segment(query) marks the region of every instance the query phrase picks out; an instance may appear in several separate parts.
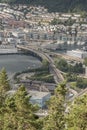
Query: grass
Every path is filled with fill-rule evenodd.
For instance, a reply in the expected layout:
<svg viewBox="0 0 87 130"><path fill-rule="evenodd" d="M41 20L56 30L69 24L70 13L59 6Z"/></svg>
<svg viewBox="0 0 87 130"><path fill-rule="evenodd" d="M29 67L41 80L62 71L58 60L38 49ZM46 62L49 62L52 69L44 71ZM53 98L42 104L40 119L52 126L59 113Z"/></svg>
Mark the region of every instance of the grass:
<svg viewBox="0 0 87 130"><path fill-rule="evenodd" d="M83 89L80 89L80 88L76 86L76 82L70 82L69 85L70 83L70 88L74 89L75 91L79 92Z"/></svg>
<svg viewBox="0 0 87 130"><path fill-rule="evenodd" d="M72 89L76 90L77 86L76 88L76 82L70 82L70 85Z"/></svg>
<svg viewBox="0 0 87 130"><path fill-rule="evenodd" d="M29 78L29 79L34 80L44 81L45 82L54 83L54 78L52 74L44 74L46 73L40 75L39 73L39 75L37 74L34 75Z"/></svg>

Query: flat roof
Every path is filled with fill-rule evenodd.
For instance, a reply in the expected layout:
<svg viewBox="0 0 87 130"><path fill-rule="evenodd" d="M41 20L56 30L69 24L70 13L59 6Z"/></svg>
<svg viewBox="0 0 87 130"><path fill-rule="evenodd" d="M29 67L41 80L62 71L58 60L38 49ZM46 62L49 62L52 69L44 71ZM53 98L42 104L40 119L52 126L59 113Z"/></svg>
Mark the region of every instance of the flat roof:
<svg viewBox="0 0 87 130"><path fill-rule="evenodd" d="M34 91L29 91L29 95L31 96L31 99L40 99L49 94L50 94L50 92L46 92Z"/></svg>
<svg viewBox="0 0 87 130"><path fill-rule="evenodd" d="M28 94L29 92L29 96L31 96L31 99L41 99L47 95L49 95L50 94L51 96L50 92L46 92L34 91L29 91ZM7 92L7 95L11 95L15 94L16 90L11 90Z"/></svg>
<svg viewBox="0 0 87 130"><path fill-rule="evenodd" d="M68 51L66 52L71 52L81 54L87 54L87 52L82 50L77 50L79 49L75 50Z"/></svg>

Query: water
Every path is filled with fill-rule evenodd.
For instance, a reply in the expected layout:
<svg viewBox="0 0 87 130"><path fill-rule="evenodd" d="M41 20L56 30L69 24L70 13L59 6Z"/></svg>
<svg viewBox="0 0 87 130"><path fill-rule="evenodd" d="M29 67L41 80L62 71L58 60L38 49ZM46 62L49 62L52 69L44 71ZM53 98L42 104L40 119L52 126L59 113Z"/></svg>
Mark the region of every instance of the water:
<svg viewBox="0 0 87 130"><path fill-rule="evenodd" d="M20 72L29 68L36 68L41 66L41 62L36 58L32 56L28 55L20 54L15 54L13 55L0 55L0 70L4 67L6 70L8 74L12 74L18 72Z"/></svg>

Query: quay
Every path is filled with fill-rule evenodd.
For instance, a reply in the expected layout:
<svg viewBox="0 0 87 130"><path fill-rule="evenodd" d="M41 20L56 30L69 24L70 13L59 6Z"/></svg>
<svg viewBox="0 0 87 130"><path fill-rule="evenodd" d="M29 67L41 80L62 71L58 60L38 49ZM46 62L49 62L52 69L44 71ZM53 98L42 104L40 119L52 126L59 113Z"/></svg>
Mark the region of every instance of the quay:
<svg viewBox="0 0 87 130"><path fill-rule="evenodd" d="M19 53L17 49L15 48L13 49L0 49L0 54L15 54Z"/></svg>
<svg viewBox="0 0 87 130"><path fill-rule="evenodd" d="M16 46L12 45L0 45L0 55L9 54L18 54L20 52L17 48Z"/></svg>

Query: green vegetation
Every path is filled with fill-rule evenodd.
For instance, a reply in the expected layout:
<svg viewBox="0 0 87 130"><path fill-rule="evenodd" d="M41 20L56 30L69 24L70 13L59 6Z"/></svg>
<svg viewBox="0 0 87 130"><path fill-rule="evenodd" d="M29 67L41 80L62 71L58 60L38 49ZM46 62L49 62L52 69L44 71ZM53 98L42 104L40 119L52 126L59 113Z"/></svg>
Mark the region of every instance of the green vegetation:
<svg viewBox="0 0 87 130"><path fill-rule="evenodd" d="M71 88L77 91L76 82L71 82L69 83L70 87Z"/></svg>
<svg viewBox="0 0 87 130"><path fill-rule="evenodd" d="M45 82L54 83L54 79L53 75L49 74L45 74L47 73L45 72L38 73L40 72L36 73L31 77L28 79L41 81Z"/></svg>
<svg viewBox="0 0 87 130"><path fill-rule="evenodd" d="M12 95L11 93L11 96L9 95L8 90L10 90L10 86L9 84L7 75L5 69L3 69L0 74L0 130L35 130L34 126L36 125L36 122L34 122L36 119L35 115L34 114L34 113L37 109L37 107L32 105L29 101L30 97L28 95L27 91L26 91L24 86L20 86L18 90Z"/></svg>
<svg viewBox="0 0 87 130"><path fill-rule="evenodd" d="M49 69L49 63L45 60L43 60L42 63L43 64L41 68L39 68L35 71L34 72L35 74L28 79L34 80L37 80L51 83L54 83L54 78L52 74L50 74Z"/></svg>
<svg viewBox="0 0 87 130"><path fill-rule="evenodd" d="M71 85L71 89L72 88L75 89L73 88L78 89L82 89L87 88L87 79L80 77L79 78L76 74L72 74L68 73L67 75L66 73L66 81L69 82L70 85L71 83L70 87ZM74 84L72 84L72 83L73 83Z"/></svg>
<svg viewBox="0 0 87 130"><path fill-rule="evenodd" d="M75 100L74 105L73 103L70 107L70 111L67 118L67 125L68 129L66 130L87 130L87 108L86 110L87 106L87 94L83 96L82 96Z"/></svg>
<svg viewBox="0 0 87 130"><path fill-rule="evenodd" d="M77 80L77 75L73 73L68 73L67 72L66 77L67 82L72 82Z"/></svg>
<svg viewBox="0 0 87 130"><path fill-rule="evenodd" d="M84 61L84 65L87 66L87 58L85 58Z"/></svg>
<svg viewBox="0 0 87 130"><path fill-rule="evenodd" d="M0 73L0 91L1 93L5 93L6 91L10 90L10 86L8 80L7 74L5 69L3 68Z"/></svg>
<svg viewBox="0 0 87 130"><path fill-rule="evenodd" d="M65 101L65 97L66 93L65 84L63 84L65 83L61 84L57 87L55 91L54 96L52 96L50 100L48 105L48 109L49 115L45 118L44 123L44 125L43 130L65 130L65 123L66 121L65 116L64 112L65 114L65 106L64 105Z"/></svg>
<svg viewBox="0 0 87 130"><path fill-rule="evenodd" d="M76 86L82 89L87 88L87 79L82 78L78 78L76 84Z"/></svg>
<svg viewBox="0 0 87 130"><path fill-rule="evenodd" d="M66 80L66 81L70 83L71 82L75 82L75 86L72 87L72 85L70 85L74 90L74 87L76 91L77 90L87 88L87 79L80 77L79 78L79 74L83 74L84 73L84 69L82 63L74 63L76 64L71 63L67 63L67 61L63 59L59 59L55 62L56 64L56 65L58 68L59 69L64 72L65 72L64 75L64 76ZM86 58L84 62L86 66L86 61L87 63L86 59L87 60Z"/></svg>
<svg viewBox="0 0 87 130"><path fill-rule="evenodd" d="M27 92L24 86L23 85L19 86L18 90L13 93L13 94L9 91L7 90L11 90L10 87L7 75L5 69L2 69L0 73L0 130L87 130L87 94L84 94L86 95L80 97L77 99L72 103L67 104L66 98L66 94L67 92L65 83L59 84L56 88L54 94L50 99L47 104L48 106L48 116L42 118L38 118L34 113L38 110L37 106L32 105L30 102L30 97ZM65 113L67 107L68 108L69 108L67 112L69 113Z"/></svg>
<svg viewBox="0 0 87 130"><path fill-rule="evenodd" d="M34 128L32 124L34 123L35 117L33 112L35 111L34 107L29 103L29 98L24 86L20 86L20 87L14 95L9 97L9 95L5 100L5 111L6 111L3 116L4 116L4 119L2 119L3 123L3 125L2 129L5 130L23 130L21 129L27 130L27 128L31 128L29 129L34 130Z"/></svg>
<svg viewBox="0 0 87 130"><path fill-rule="evenodd" d="M60 60L56 61L56 65L58 68L59 69L64 72L74 73L78 74L79 73L83 73L84 71L84 69L82 63L75 63L73 66L71 62L69 65L65 59L58 59Z"/></svg>
<svg viewBox="0 0 87 130"><path fill-rule="evenodd" d="M54 83L54 78L52 74L50 74L49 69L49 65L48 61L44 59L42 62L42 66L39 68L26 70L22 72L19 72L15 74L14 78L18 83L20 80L18 77L17 79L18 75L19 75L23 73L29 73L34 72L34 76L33 74L30 78L29 76L29 79L34 80L42 81L45 82Z"/></svg>
<svg viewBox="0 0 87 130"><path fill-rule="evenodd" d="M35 5L39 6L38 5L46 6L44 7L48 8L49 11L54 12L82 12L87 11L87 0L84 0L84 3L83 0L72 0L74 1L70 0L0 0L0 2L10 3L13 4L13 3L16 4L24 4Z"/></svg>
<svg viewBox="0 0 87 130"><path fill-rule="evenodd" d="M67 20L62 21L62 20L54 18L51 22L50 24L54 25L61 24L62 24L66 26L72 26L75 22L75 20L73 20L70 18Z"/></svg>

